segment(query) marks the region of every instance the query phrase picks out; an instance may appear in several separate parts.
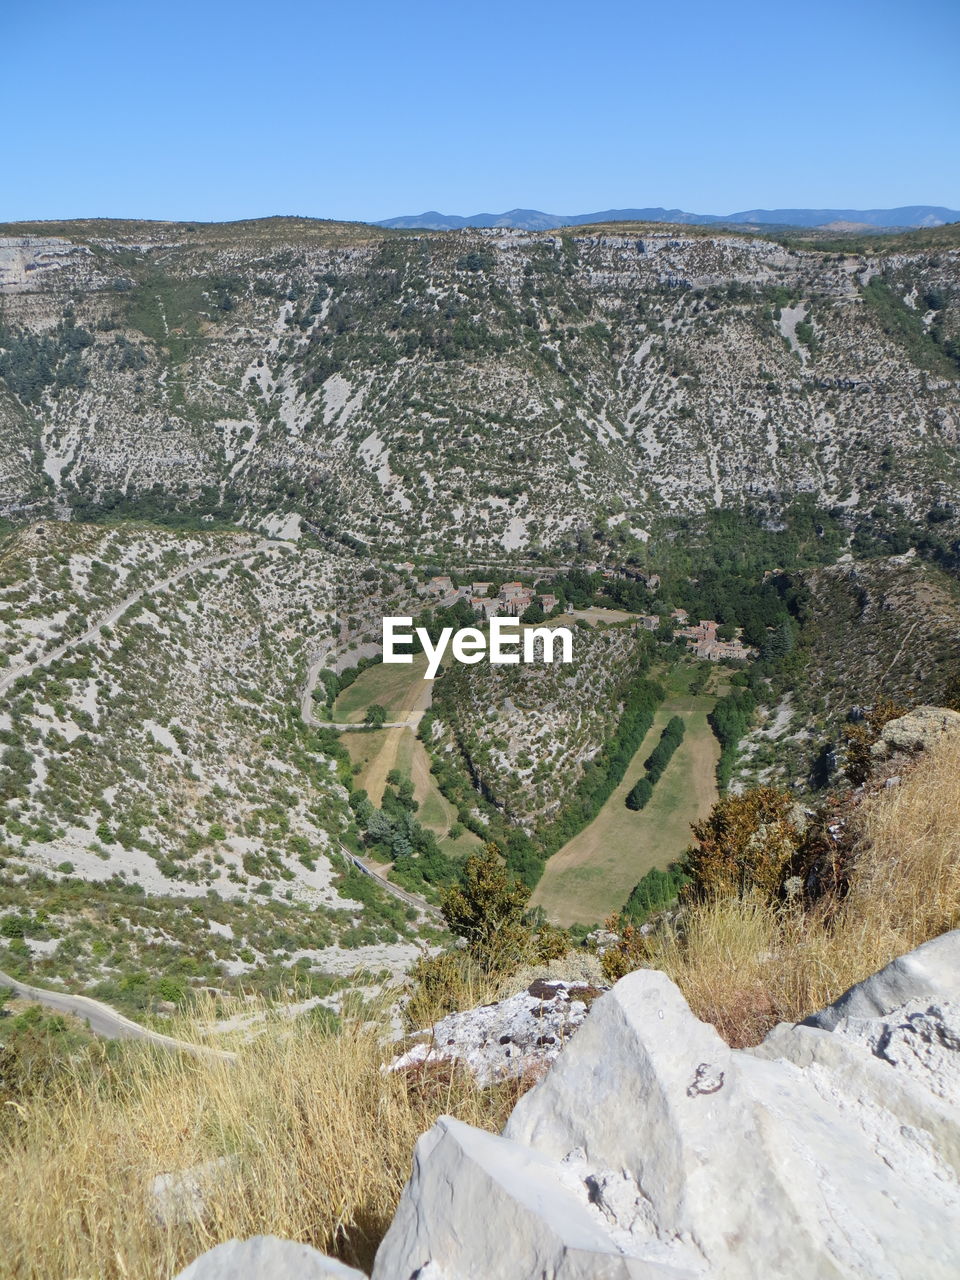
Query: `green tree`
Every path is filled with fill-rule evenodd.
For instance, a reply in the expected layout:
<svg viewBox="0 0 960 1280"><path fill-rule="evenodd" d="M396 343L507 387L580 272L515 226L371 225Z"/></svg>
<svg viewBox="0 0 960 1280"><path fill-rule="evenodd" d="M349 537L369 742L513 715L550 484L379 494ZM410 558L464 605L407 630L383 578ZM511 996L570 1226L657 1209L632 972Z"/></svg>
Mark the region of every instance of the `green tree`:
<svg viewBox="0 0 960 1280"><path fill-rule="evenodd" d="M387 718L387 712L385 707L380 704L374 703L367 708L364 718L364 724L377 728L382 727Z"/></svg>
<svg viewBox="0 0 960 1280"><path fill-rule="evenodd" d="M643 809L653 794L653 787L648 777L641 777L628 793L625 800L626 807L635 811Z"/></svg>
<svg viewBox="0 0 960 1280"><path fill-rule="evenodd" d="M468 952L486 972L507 972L523 961L530 949L531 933L523 921L530 890L510 878L495 844L489 842L482 852L468 857L460 882L445 894L441 903L442 914L452 932L466 941Z"/></svg>

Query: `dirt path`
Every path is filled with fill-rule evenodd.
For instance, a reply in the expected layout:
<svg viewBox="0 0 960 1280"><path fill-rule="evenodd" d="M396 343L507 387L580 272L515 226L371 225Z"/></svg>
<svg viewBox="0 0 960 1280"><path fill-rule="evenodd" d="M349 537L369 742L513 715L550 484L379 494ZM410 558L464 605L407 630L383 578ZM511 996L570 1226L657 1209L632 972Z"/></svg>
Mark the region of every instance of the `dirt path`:
<svg viewBox="0 0 960 1280"><path fill-rule="evenodd" d="M432 698L432 682L422 680L413 685L403 700L401 711L406 713L406 718L397 725L387 726L383 744L378 756L369 766L366 775L366 788L371 801L376 805L381 804L387 776L391 770L398 767L398 756L403 738L406 733L415 734Z"/></svg>
<svg viewBox="0 0 960 1280"><path fill-rule="evenodd" d="M409 773L414 789L414 797L423 808L429 798L434 800L442 816L438 821L424 823L438 834L445 833L456 820L457 814L454 807L439 790L430 771L430 759L425 749L414 749L411 753Z"/></svg>

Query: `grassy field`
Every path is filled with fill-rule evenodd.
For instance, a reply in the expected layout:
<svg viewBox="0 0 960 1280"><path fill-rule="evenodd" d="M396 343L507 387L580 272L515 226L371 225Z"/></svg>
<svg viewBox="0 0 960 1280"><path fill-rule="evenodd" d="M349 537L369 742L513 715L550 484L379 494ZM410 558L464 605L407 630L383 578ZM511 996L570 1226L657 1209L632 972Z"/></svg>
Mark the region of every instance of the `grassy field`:
<svg viewBox="0 0 960 1280"><path fill-rule="evenodd" d="M582 620L594 626L601 622L610 624L632 622L636 623L639 618L638 614L615 609L596 606L591 606L585 609L577 609L567 614L562 614L552 621L558 625L564 624L569 625L570 621Z"/></svg>
<svg viewBox="0 0 960 1280"><path fill-rule="evenodd" d="M426 750L411 728L393 728L359 733L346 732L341 739L353 761L362 765L355 778L355 785L366 790L375 806L381 804L388 774L395 768L413 781L415 798L419 803L418 820L437 835L442 850L451 857L461 858L480 846L480 840L468 830L455 840L448 839L445 834L457 821L456 810L441 794L430 771L430 762ZM374 702L386 707L389 720L402 720L428 709L432 692L432 683L422 680L427 660L421 653L411 665L379 664L364 671L337 700L334 707L334 718L341 723L362 723L366 708Z"/></svg>
<svg viewBox="0 0 960 1280"><path fill-rule="evenodd" d="M367 708L372 704L379 704L385 707L388 721L404 720L418 702L433 686L423 680L427 660L425 655L417 654L411 664L379 663L363 671L353 683L339 695L334 704L333 719L339 723L362 723Z"/></svg>
<svg viewBox="0 0 960 1280"><path fill-rule="evenodd" d="M440 792L430 771L430 760L422 743L409 728L343 734L342 740L353 761L362 764L354 779L354 786L366 790L372 802L379 807L381 803L388 773L394 769L411 778L414 785L414 796L420 806L416 815L421 824L435 833L444 853L459 859L480 847L481 842L477 836L466 830L455 840L448 839L445 834L457 821L457 812Z"/></svg>
<svg viewBox="0 0 960 1280"><path fill-rule="evenodd" d="M463 834L455 840L446 839L446 833L457 821L457 812L453 805L442 795L430 770L430 759L421 741L408 731L398 747L396 767L404 774L410 776L414 786L414 798L421 804L416 816L421 823L437 835L442 850L451 857L461 858L480 848L482 842L474 833L464 829Z"/></svg>
<svg viewBox="0 0 960 1280"><path fill-rule="evenodd" d="M692 694L683 690L695 668L680 666L667 683L668 696L658 711L653 725L618 786L594 820L547 861L544 873L531 902L542 906L550 919L561 925L599 922L622 906L635 884L653 867L665 867L690 845L690 824L707 814L717 796L714 772L720 749L706 719L717 698L717 691ZM685 737L656 786L650 803L640 813L626 809L625 794L644 773L643 764L657 742L664 726L673 714L684 718Z"/></svg>

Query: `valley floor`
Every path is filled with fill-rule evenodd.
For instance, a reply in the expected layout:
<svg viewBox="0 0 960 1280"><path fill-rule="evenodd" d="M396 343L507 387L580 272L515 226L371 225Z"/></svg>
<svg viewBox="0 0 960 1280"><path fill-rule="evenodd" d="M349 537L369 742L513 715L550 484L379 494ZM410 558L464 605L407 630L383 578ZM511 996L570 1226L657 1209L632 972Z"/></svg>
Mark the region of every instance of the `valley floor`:
<svg viewBox="0 0 960 1280"><path fill-rule="evenodd" d="M544 873L530 904L542 906L549 918L557 924L596 923L622 908L633 887L653 867L665 868L690 845L690 824L706 816L717 796L715 771L720 748L706 719L716 700L717 692L695 694L672 692L659 707L653 725L631 761L622 780L594 820L547 861ZM644 772L644 764L668 720L676 714L685 724L685 736L654 790L652 799L641 812L633 812L624 805L627 793Z"/></svg>
<svg viewBox="0 0 960 1280"><path fill-rule="evenodd" d="M433 683L422 679L427 660L421 653L411 665L388 666L381 664L368 668L335 700L334 715L338 721L361 724L367 707L374 703L385 706L390 720L407 720L406 726L343 733L342 741L353 761L361 766L354 779L355 787L366 790L373 805L381 806L388 775L393 769L410 778L414 787L414 797L419 805L418 820L436 835L442 850L449 856L461 858L480 847L480 839L467 829L454 841L446 834L457 822L457 813L453 805L442 795L430 770L430 759L416 732L420 719L430 705Z"/></svg>

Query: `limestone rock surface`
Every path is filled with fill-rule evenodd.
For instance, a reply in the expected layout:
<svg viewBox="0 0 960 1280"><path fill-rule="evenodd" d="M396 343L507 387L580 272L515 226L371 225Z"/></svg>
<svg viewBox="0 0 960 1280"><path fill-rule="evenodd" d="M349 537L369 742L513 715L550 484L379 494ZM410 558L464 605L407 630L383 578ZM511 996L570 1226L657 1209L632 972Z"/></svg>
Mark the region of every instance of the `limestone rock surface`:
<svg viewBox="0 0 960 1280"><path fill-rule="evenodd" d="M479 1083L484 1086L508 1078L542 1074L585 1020L590 1003L602 992L590 984L569 982L557 979L538 979L523 991L499 1002L447 1016L424 1034L424 1039L393 1060L390 1070L405 1069L432 1062L458 1061L470 1068Z"/></svg>
<svg viewBox="0 0 960 1280"><path fill-rule="evenodd" d="M911 976L908 1001L888 1007L902 987L888 987L887 1009L873 1006L833 1019L834 1032L818 1026L780 1026L756 1050L732 1051L711 1027L698 1021L666 975L642 970L629 975L599 1001L542 1082L519 1101L501 1139L444 1118L418 1143L411 1180L375 1261L374 1280L516 1280L520 1277L691 1277L821 1279L945 1280L960 1274L960 1001L946 998L957 982L956 939L949 935L899 963Z"/></svg>
<svg viewBox="0 0 960 1280"><path fill-rule="evenodd" d="M936 999L960 1004L960 930L953 930L927 942L906 955L896 958L881 970L851 988L832 1004L805 1020L805 1025L832 1030L845 1018L872 1018L889 1013L915 999L927 1000Z"/></svg>
<svg viewBox="0 0 960 1280"><path fill-rule="evenodd" d="M878 759L887 759L898 753L911 754L930 749L945 736L960 732L960 712L937 706L922 705L914 708L904 715L890 721L882 728L878 741L871 747L871 754Z"/></svg>
<svg viewBox="0 0 960 1280"><path fill-rule="evenodd" d="M366 1280L362 1273L322 1254L308 1245L271 1236L258 1236L243 1240L233 1239L208 1250L179 1273L175 1280Z"/></svg>

